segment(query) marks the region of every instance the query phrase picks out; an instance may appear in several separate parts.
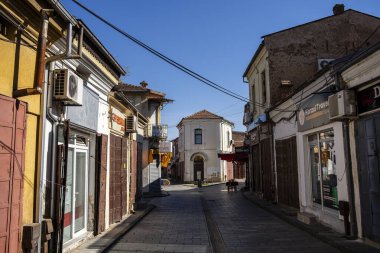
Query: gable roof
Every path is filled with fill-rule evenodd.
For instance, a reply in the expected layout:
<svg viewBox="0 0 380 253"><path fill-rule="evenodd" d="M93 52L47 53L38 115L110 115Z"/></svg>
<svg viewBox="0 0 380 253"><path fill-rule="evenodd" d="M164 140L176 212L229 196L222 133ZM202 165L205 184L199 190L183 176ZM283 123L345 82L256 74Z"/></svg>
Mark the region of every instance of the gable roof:
<svg viewBox="0 0 380 253"><path fill-rule="evenodd" d="M84 28L84 46L86 46L86 49L93 53L100 58L99 60L104 63L106 68L112 72L116 77L120 77L121 75L125 75L126 73L125 71L120 64L108 50L83 21L84 20L78 19L77 18L77 22Z"/></svg>
<svg viewBox="0 0 380 253"><path fill-rule="evenodd" d="M181 125L181 124L184 120L201 119L219 119L227 122L231 124L232 125L234 125L235 124L227 120L222 117L208 111L209 110L204 109L186 117L182 118L179 124L177 125Z"/></svg>
<svg viewBox="0 0 380 253"><path fill-rule="evenodd" d="M119 84L113 87L112 90L117 91L128 93L147 93L146 97L150 100L154 100L160 102L174 102L172 101L174 100L165 98L166 94L161 92L156 91L140 85L135 85L124 83L119 83Z"/></svg>
<svg viewBox="0 0 380 253"><path fill-rule="evenodd" d="M261 38L269 37L273 35L291 30L295 29L312 24L317 23L324 20L331 19L332 19L338 16L345 15L349 13L355 12L356 13L370 17L378 19L380 19L380 18L366 13L360 12L352 9L348 9L343 12L339 14L327 16L326 17L315 20L298 25L288 28L271 33L264 35Z"/></svg>
<svg viewBox="0 0 380 253"><path fill-rule="evenodd" d="M126 92L149 92L149 90L148 89L141 86L134 85L125 83L120 83L112 88L115 90Z"/></svg>
<svg viewBox="0 0 380 253"><path fill-rule="evenodd" d="M208 111L204 109L189 116L182 118L185 119L223 119L223 117L219 116Z"/></svg>
<svg viewBox="0 0 380 253"><path fill-rule="evenodd" d="M266 38L279 33L285 32L299 28L305 26L312 24L317 23L324 20L336 18L337 16L346 15L350 13L356 13L370 17L378 19L380 19L380 18L372 15L357 11L352 9L348 9L343 12L343 13L335 15L332 15L319 19L308 22L295 26L281 30L271 33L262 36L261 38L263 39L262 41L256 50L243 75L243 78L246 77L251 66L264 46L265 46L265 38Z"/></svg>

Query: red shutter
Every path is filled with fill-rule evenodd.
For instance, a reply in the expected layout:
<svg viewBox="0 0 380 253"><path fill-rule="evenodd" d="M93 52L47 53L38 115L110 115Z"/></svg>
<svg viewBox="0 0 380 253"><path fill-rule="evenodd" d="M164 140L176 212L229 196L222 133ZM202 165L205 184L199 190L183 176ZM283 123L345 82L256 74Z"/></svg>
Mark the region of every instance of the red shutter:
<svg viewBox="0 0 380 253"><path fill-rule="evenodd" d="M23 180L25 153L26 117L26 104L11 98L0 95L0 106L1 110L0 115L0 216L2 221L0 223L0 252L20 252L22 208Z"/></svg>
<svg viewBox="0 0 380 253"><path fill-rule="evenodd" d="M97 168L98 170L96 174L97 180L96 192L97 196L96 201L97 201L96 205L97 210L96 211L96 221L97 225L96 227L95 234L99 234L105 230L105 214L106 192L106 184L107 164L108 136L103 134L103 135L98 136L97 141L98 141L97 146Z"/></svg>

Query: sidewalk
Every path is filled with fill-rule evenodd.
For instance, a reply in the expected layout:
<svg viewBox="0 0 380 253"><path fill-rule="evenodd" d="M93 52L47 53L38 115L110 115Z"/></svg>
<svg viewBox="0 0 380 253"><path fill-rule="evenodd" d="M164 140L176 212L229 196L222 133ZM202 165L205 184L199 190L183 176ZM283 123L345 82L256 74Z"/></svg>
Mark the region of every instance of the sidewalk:
<svg viewBox="0 0 380 253"><path fill-rule="evenodd" d="M128 217L124 220L119 223L110 226L108 230L104 232L100 235L95 237L88 240L83 244L77 248L69 252L76 253L84 252L89 253L96 253L105 252L113 246L118 240L120 238L124 235L130 230L142 219L151 211L156 207L152 204L148 204L144 210L138 210L133 214Z"/></svg>
<svg viewBox="0 0 380 253"><path fill-rule="evenodd" d="M343 252L354 253L376 253L380 252L380 249L371 246L364 243L360 240L348 240L344 235L334 231L331 229L319 223L308 225L297 220L297 215L290 215L293 211L285 210L279 206L267 201L259 199L257 196L250 192L246 192L242 191L242 195L248 200L267 211L273 214L279 218L304 231L308 233L322 241L334 247Z"/></svg>

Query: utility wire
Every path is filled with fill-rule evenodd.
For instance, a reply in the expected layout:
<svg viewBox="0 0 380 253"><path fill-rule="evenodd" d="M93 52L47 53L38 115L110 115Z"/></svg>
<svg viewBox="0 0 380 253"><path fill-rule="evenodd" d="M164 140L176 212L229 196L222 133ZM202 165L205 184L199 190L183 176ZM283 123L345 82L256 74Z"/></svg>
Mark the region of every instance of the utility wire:
<svg viewBox="0 0 380 253"><path fill-rule="evenodd" d="M207 85L228 95L246 103L253 104L265 109L269 109L270 106L251 100L221 86L213 82L208 79L184 66L164 55L157 51L140 41L121 29L114 25L91 10L82 4L77 0L71 0L76 4L99 20L126 37L137 44L171 65ZM291 111L287 110L277 109L275 108L271 111L290 112L294 112L294 110Z"/></svg>
<svg viewBox="0 0 380 253"><path fill-rule="evenodd" d="M158 57L176 68L182 71L200 81L207 85L224 93L235 98L247 103L251 101L250 100L232 91L225 88L224 87L213 82L208 79L184 66L164 55L157 51L140 41L121 29L111 23L94 12L76 0L73 0L73 2L92 15L121 34Z"/></svg>

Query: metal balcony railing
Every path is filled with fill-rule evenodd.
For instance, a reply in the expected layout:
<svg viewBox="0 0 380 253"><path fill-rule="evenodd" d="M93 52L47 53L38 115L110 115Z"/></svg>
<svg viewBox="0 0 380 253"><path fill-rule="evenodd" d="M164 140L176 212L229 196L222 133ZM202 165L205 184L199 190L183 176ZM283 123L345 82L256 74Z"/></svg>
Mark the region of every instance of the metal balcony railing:
<svg viewBox="0 0 380 253"><path fill-rule="evenodd" d="M168 125L164 124L158 125L153 124L149 124L146 129L145 132L145 137L150 138L157 138L162 140L166 140L167 139L168 131Z"/></svg>

